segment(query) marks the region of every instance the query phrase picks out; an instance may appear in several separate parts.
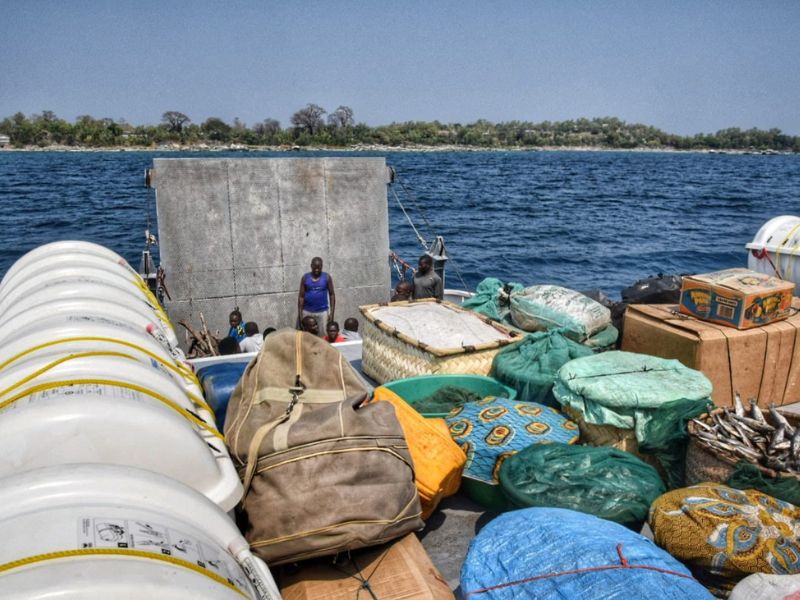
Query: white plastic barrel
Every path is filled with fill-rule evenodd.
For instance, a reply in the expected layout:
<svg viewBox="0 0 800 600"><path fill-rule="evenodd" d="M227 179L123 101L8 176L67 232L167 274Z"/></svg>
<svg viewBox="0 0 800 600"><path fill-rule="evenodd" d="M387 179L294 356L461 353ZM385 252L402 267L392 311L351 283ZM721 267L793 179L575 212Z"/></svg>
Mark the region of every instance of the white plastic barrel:
<svg viewBox="0 0 800 600"><path fill-rule="evenodd" d="M157 301L138 277L116 254L94 244L59 242L30 252L17 262L3 280L0 302L0 477L49 466L83 463L111 464L145 469L165 475L196 489L227 512L241 499L242 486L212 414L175 338L174 332Z"/></svg>
<svg viewBox="0 0 800 600"><path fill-rule="evenodd" d="M796 216L785 215L771 219L760 228L752 242L746 245L749 252L748 257L748 268L763 273L778 277L795 283L795 294L800 293L797 286L800 282L800 226L800 217Z"/></svg>
<svg viewBox="0 0 800 600"><path fill-rule="evenodd" d="M88 322L73 322L50 320L45 328L40 326L19 331L4 342L2 355L6 357L0 364L0 372L12 366L35 357L47 357L53 359L70 354L93 351L117 352L126 354L144 364L156 367L169 376L188 393L202 396L201 390L191 367L186 363L177 361L147 332L112 326L106 323Z"/></svg>
<svg viewBox="0 0 800 600"><path fill-rule="evenodd" d="M176 357L177 339L172 331L164 326L162 322L139 310L132 309L127 306L101 298L74 298L56 299L50 302L33 307L21 302L4 313L0 322L0 343L26 330L39 326L42 320L51 319L57 316L75 321L80 319L85 322L114 323L132 330L146 333L152 329L155 331L156 339L163 339L162 346L172 355Z"/></svg>
<svg viewBox="0 0 800 600"><path fill-rule="evenodd" d="M10 600L58 600L113 599L183 600L230 599L277 600L281 597L266 565L251 553L247 543L224 511L187 486L157 474L133 468L103 465L67 465L36 470L0 480L0 574L0 596Z"/></svg>
<svg viewBox="0 0 800 600"><path fill-rule="evenodd" d="M17 260L8 270L0 281L0 294L8 283L20 271L24 269L29 265L37 262L59 257L67 254L76 255L85 255L102 258L111 263L116 263L132 271L132 269L122 257L106 247L90 242L74 240L68 240L54 242L40 246L28 252Z"/></svg>

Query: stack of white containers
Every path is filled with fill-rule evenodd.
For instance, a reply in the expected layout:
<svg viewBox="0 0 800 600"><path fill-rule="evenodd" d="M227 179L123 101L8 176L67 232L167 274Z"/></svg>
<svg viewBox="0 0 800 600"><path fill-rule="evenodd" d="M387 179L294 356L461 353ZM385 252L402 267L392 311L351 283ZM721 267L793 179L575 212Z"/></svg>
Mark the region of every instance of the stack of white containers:
<svg viewBox="0 0 800 600"><path fill-rule="evenodd" d="M0 522L0 594L4 598L85 597L144 598L279 598L279 594L266 566L249 552L247 543L226 514L239 502L243 488L196 379L177 344L175 333L160 305L137 273L116 253L92 243L68 241L38 247L17 261L0 282L0 500L4 509Z"/></svg>

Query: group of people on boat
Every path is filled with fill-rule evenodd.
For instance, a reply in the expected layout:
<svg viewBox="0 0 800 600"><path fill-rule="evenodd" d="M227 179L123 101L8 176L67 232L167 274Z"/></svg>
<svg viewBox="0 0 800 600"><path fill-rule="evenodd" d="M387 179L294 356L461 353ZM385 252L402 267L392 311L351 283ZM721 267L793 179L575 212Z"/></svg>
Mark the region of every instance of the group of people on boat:
<svg viewBox="0 0 800 600"><path fill-rule="evenodd" d="M358 319L351 317L347 318L342 329L334 318L336 300L334 284L332 276L323 270L323 259L315 256L310 263L310 271L302 276L299 287L298 297L297 328L317 336L323 334L323 338L330 343L335 343L360 339ZM428 255L419 257L418 268L414 273L412 280L403 280L398 283L391 298L391 302L432 298L443 299L443 285L441 277L434 271L432 258ZM230 329L227 336L218 342L220 354L232 354L242 352L259 352L265 337L276 329L269 327L261 333L256 322L244 322L241 313L237 308L229 314Z"/></svg>

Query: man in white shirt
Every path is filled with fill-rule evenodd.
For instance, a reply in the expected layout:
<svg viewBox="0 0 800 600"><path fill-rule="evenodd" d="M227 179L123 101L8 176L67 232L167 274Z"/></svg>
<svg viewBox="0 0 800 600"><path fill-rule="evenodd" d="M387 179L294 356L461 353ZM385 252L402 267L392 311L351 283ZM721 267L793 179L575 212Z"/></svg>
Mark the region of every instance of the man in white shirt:
<svg viewBox="0 0 800 600"><path fill-rule="evenodd" d="M345 320L344 324L344 328L341 332L342 337L344 337L347 341L360 340L361 337L358 331L359 324L356 318L350 317Z"/></svg>
<svg viewBox="0 0 800 600"><path fill-rule="evenodd" d="M258 325L254 322L247 322L244 327L246 336L239 344L242 353L253 352L259 352L263 343L263 337L259 332Z"/></svg>

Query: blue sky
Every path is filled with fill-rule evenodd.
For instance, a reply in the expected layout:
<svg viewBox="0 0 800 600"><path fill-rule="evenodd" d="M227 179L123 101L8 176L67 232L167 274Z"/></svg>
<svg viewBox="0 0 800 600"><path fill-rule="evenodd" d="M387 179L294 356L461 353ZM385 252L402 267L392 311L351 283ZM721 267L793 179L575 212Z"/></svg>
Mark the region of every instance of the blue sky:
<svg viewBox="0 0 800 600"><path fill-rule="evenodd" d="M157 123L165 110L180 110L199 123L212 115L230 121L236 116L248 124L274 117L286 127L293 112L311 101L331 111L340 105L352 106L356 120L375 125L408 120L437 120L448 122L528 120L534 121L613 116L683 134L714 131L728 126L772 128L800 135L800 2L605 1L499 2L449 1L223 1L60 1L0 0L0 117L51 110L70 121L80 114L125 119L134 124Z"/></svg>

